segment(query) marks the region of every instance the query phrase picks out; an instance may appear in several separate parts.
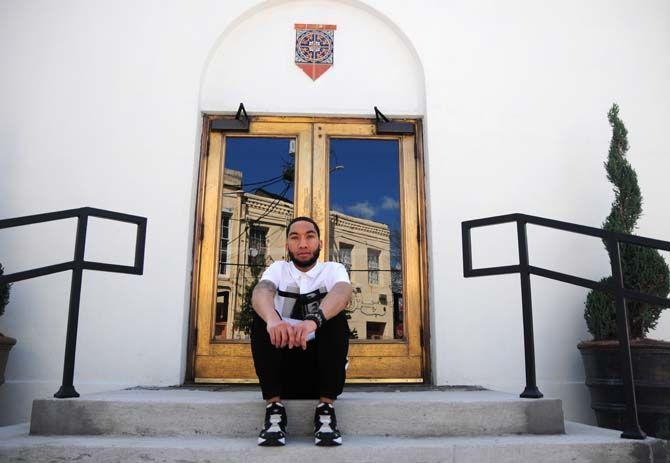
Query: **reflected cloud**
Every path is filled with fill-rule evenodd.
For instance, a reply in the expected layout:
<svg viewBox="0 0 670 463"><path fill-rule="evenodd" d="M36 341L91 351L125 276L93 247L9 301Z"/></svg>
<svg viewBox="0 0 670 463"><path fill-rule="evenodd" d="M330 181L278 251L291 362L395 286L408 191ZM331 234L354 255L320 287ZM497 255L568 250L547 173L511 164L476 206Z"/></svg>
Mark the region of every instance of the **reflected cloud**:
<svg viewBox="0 0 670 463"><path fill-rule="evenodd" d="M348 207L348 210L352 213L366 219L370 219L374 216L376 212L375 208L371 205L369 201L363 201Z"/></svg>
<svg viewBox="0 0 670 463"><path fill-rule="evenodd" d="M399 201L396 200L388 196L384 196L382 202L381 208L386 210L399 209Z"/></svg>

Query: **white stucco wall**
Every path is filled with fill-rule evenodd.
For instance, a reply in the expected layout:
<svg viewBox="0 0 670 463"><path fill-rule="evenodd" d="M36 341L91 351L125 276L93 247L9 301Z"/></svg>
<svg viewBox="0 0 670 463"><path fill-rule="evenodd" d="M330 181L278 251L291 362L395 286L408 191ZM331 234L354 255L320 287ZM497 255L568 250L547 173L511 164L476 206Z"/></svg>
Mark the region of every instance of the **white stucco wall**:
<svg viewBox="0 0 670 463"><path fill-rule="evenodd" d="M393 0L369 0L362 3L352 1L258 2L115 2L113 6L92 2L3 2L0 13L0 218L90 205L149 217L145 274L141 277L87 272L84 278L75 383L80 392L118 388L127 385L178 385L184 378L200 112L232 112L242 100L251 113L342 115L370 115L375 104L389 115L424 116L428 198L433 370L437 384L476 384L517 393L524 388L523 350L518 276L463 279L460 234L461 220L519 211L598 227L606 215L613 195L602 168L610 135L605 113L615 100L630 133L630 160L637 171L645 201L640 234L667 240L670 221L664 201L670 193L665 177L670 161L664 137L670 117L670 5L664 1L572 1L549 4L530 1L437 1L412 4ZM10 358L6 384L0 387L0 424L27 420L32 397L53 393L60 383L70 276L61 274L15 284L0 330L20 339ZM587 337L582 311L586 290L533 278L538 385L545 394L563 397L567 417L591 421L576 342ZM70 259L74 225L70 222L0 233L0 260L10 272ZM607 274L607 258L599 241L530 229L531 258L537 264L591 278ZM314 83L293 64L292 45L294 22L336 23L335 66ZM97 221L93 227L88 257L124 263L131 259L132 228ZM476 266L516 262L516 245L511 226L474 233ZM670 320L666 312L654 337L670 338ZM553 247L546 244L550 236L560 239ZM506 239L508 250L492 240Z"/></svg>
<svg viewBox="0 0 670 463"><path fill-rule="evenodd" d="M421 116L425 113L424 80L420 63L408 39L393 28L393 24L378 13L361 8L360 4L326 1L297 1L276 3L237 21L223 34L212 53L203 80L201 95L201 109L210 113L229 111L243 101L248 111L265 114L303 114L372 115L375 104L387 115ZM334 66L313 83L295 64L292 53L295 45L294 23L312 23L309 18L319 18L319 24L337 24L334 45Z"/></svg>

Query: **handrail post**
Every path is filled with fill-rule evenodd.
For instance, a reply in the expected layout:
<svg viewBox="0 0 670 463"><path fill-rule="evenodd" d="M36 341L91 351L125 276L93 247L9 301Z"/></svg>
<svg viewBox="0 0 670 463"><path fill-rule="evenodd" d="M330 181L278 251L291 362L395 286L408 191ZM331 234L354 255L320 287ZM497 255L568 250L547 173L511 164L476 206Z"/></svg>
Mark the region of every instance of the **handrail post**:
<svg viewBox="0 0 670 463"><path fill-rule="evenodd" d="M630 338L626 300L623 293L624 285L620 254L620 243L614 238L607 238L607 245L610 251L612 274L616 287L616 291L614 295L616 306L616 315L620 357L621 361L621 368L626 404L625 408L622 438L637 439L645 439L646 435L641 429L639 424L634 383L631 351L630 346Z"/></svg>
<svg viewBox="0 0 670 463"><path fill-rule="evenodd" d="M471 229L463 223L462 226L462 240L463 262L463 268L464 276L467 278L472 270L472 257L471 234Z"/></svg>
<svg viewBox="0 0 670 463"><path fill-rule="evenodd" d="M81 396L75 389L73 384L78 322L83 271L83 265L85 254L86 233L88 220L88 213L82 212L78 216L76 239L75 245L74 264L72 276L65 350L63 376L61 388L54 395L55 398L71 398Z"/></svg>
<svg viewBox="0 0 670 463"><path fill-rule="evenodd" d="M524 333L525 362L526 376L526 387L519 397L526 398L542 398L543 396L536 384L534 341L532 310L532 301L527 240L526 221L522 219L517 219L517 229L521 286L522 298L522 309Z"/></svg>
<svg viewBox="0 0 670 463"><path fill-rule="evenodd" d="M80 208L8 219L0 219L0 230L15 227L66 219L77 218L77 228L74 257L72 261L0 276L0 283L11 283L65 271L72 271L72 275L70 295L62 382L58 391L53 396L57 398L68 398L79 397L79 393L74 389L74 368L83 272L85 269L105 271L117 273L143 274L147 218L87 207ZM108 264L85 261L85 249L88 218L92 216L137 224L134 266Z"/></svg>

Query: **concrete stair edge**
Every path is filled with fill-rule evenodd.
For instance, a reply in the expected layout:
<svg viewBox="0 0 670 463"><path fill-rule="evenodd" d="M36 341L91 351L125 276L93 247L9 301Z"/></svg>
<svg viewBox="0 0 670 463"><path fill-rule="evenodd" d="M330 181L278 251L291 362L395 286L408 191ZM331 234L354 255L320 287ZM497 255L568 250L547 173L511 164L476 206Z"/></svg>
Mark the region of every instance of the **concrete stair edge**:
<svg viewBox="0 0 670 463"><path fill-rule="evenodd" d="M151 400L135 400L146 394L122 394L96 395L78 399L40 399L34 401L30 433L38 435L95 435L186 436L208 435L240 437L258 433L264 416L264 403L245 394L227 393L225 398L216 393L200 394L162 394L147 395ZM520 434L559 434L564 432L564 420L561 401L557 399L520 399L508 394L473 392L460 394L419 393L378 393L350 394L337 402L336 407L340 429L353 435L390 435L412 437ZM295 435L311 435L314 401L287 401L286 405L290 432Z"/></svg>
<svg viewBox="0 0 670 463"><path fill-rule="evenodd" d="M455 463L476 461L484 463L533 462L631 462L667 463L669 457L669 442L650 438L643 441L622 440L618 432L574 423L566 422L566 435L509 435L503 436L403 438L393 437L345 436L345 445L337 448L316 448L308 437L289 438L287 446L282 448L257 448L254 436L244 438L186 437L92 436L29 436L25 424L14 427L9 432L0 430L0 461L9 463L29 461L39 463L56 460L85 462L158 461L169 463L206 460L247 463L302 460L319 458L323 461L356 462L420 461L426 463L438 462Z"/></svg>

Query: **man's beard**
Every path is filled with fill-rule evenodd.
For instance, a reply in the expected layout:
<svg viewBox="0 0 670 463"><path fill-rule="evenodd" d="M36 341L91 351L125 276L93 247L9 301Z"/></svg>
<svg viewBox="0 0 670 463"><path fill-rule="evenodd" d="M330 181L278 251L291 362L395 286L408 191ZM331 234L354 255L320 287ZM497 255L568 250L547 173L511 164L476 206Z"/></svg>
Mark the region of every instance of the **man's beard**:
<svg viewBox="0 0 670 463"><path fill-rule="evenodd" d="M315 264L319 258L320 252L320 245L313 254L311 258L302 261L295 257L291 251L288 251L289 258L293 262L296 267L301 268L308 268Z"/></svg>

